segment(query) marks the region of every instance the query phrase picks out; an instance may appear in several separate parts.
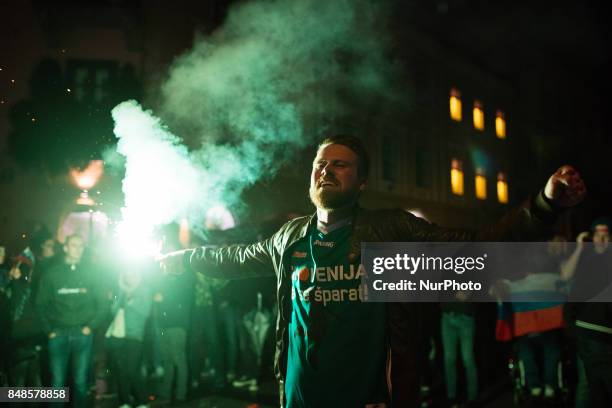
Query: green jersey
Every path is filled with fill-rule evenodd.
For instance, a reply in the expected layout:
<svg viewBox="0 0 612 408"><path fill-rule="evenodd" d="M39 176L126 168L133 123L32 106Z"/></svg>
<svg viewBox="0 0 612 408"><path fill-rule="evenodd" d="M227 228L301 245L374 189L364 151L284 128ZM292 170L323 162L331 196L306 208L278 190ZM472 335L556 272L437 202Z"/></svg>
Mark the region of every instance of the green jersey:
<svg viewBox="0 0 612 408"><path fill-rule="evenodd" d="M313 229L308 236L291 247L292 293L292 315L289 327L289 341L287 373L285 387L288 408L319 407L365 407L387 402L386 370L385 307L384 303L372 303L364 302L367 292L366 287L362 285L363 265L348 262L349 243L352 231L351 225L346 225L326 234Z"/></svg>

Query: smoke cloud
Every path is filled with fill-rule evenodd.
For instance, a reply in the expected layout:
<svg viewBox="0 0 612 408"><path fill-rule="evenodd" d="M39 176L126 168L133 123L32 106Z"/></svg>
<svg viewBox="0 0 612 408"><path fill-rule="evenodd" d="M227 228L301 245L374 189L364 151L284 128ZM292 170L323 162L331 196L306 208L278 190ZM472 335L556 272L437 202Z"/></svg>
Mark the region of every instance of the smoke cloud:
<svg viewBox="0 0 612 408"><path fill-rule="evenodd" d="M390 95L390 66L385 60L385 32L378 27L385 25L384 12L378 2L355 0L320 1L314 0L245 2L231 9L224 25L208 37L198 37L192 50L176 59L161 87L161 100L158 112L167 125L133 101L121 103L113 111L119 153L125 157L125 176L123 190L125 197L124 220L139 228L167 223L186 217L199 226L206 209L219 204L231 207L239 203L242 191L261 179L271 177L322 131L327 118L349 112L355 100ZM183 141L189 140L190 150Z"/></svg>

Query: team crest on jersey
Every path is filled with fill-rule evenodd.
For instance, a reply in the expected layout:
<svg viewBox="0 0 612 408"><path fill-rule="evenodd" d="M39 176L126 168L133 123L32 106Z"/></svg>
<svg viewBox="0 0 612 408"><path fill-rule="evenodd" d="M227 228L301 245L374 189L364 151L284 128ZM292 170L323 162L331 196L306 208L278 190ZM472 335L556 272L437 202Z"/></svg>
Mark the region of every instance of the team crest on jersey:
<svg viewBox="0 0 612 408"><path fill-rule="evenodd" d="M297 275L299 280L303 282L308 280L310 276L310 271L307 267L303 267L297 271Z"/></svg>

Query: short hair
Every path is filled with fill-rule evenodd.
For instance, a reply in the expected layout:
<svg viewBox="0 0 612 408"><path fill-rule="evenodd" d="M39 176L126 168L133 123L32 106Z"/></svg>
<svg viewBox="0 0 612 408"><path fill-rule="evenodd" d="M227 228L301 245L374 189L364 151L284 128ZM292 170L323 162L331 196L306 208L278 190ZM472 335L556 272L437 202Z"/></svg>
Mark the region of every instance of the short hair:
<svg viewBox="0 0 612 408"><path fill-rule="evenodd" d="M598 225L603 225L607 227L609 231L610 230L612 223L609 217L597 217L592 223L590 228L593 233Z"/></svg>
<svg viewBox="0 0 612 408"><path fill-rule="evenodd" d="M30 235L29 245L36 255L37 255L41 252L42 246L47 240L55 238L53 236L45 226L41 226L41 227Z"/></svg>
<svg viewBox="0 0 612 408"><path fill-rule="evenodd" d="M319 143L318 148L319 149L324 146L332 144L337 144L345 146L352 150L358 156L358 175L364 180L368 178L370 162L368 153L362 141L358 138L351 135L340 134L327 137Z"/></svg>

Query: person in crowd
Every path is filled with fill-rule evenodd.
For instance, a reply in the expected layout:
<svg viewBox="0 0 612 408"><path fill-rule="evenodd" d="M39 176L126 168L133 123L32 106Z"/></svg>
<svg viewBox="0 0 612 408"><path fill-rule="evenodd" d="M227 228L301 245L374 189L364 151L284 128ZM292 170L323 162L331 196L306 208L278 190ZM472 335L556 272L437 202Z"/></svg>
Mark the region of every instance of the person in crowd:
<svg viewBox="0 0 612 408"><path fill-rule="evenodd" d="M240 317L239 306L235 297L240 295L240 286L233 282L222 289L217 296L216 311L218 315L220 332L219 333L221 339L223 339L223 352L221 356L222 373L227 384L232 384L237 377L239 367L238 367L240 348L240 331L239 333Z"/></svg>
<svg viewBox="0 0 612 408"><path fill-rule="evenodd" d="M147 397L141 371L143 352L143 339L146 322L150 314L153 300L153 294L151 288L143 280L142 274L138 270L131 269L120 274L118 292L115 296L111 308L113 319L106 332L107 345L110 359L110 366L117 385L120 408L128 408L132 405L142 408L146 407Z"/></svg>
<svg viewBox="0 0 612 408"><path fill-rule="evenodd" d="M9 283L6 289L8 299L10 320L9 339L10 358L9 383L14 386L40 386L47 381L46 374L47 364L40 359L46 351L44 334L41 330L35 308L35 300L41 279L55 260L55 241L46 228L41 227L32 234L27 247L16 257L8 275Z"/></svg>
<svg viewBox="0 0 612 408"><path fill-rule="evenodd" d="M190 368L192 385L195 389L199 386L201 377L210 381L213 387L220 388L225 384L222 374L222 365L221 360L223 356L219 335L217 314L215 308L215 292L224 285L223 281L208 278L201 274L196 274L195 279L194 304L192 309L191 330L189 344ZM204 361L208 361L208 369L204 372Z"/></svg>
<svg viewBox="0 0 612 408"><path fill-rule="evenodd" d="M4 246L0 246L0 333L8 333L10 328L10 322L8 302L6 295L5 289L9 282L8 272L9 270L6 260L6 249ZM8 357L8 353L0 353L0 378L6 378L7 374ZM0 336L0 350L8 350L8 339L4 336Z"/></svg>
<svg viewBox="0 0 612 408"><path fill-rule="evenodd" d="M176 268L172 270L166 269L159 283L160 287L154 297L158 325L161 332L160 341L161 356L164 374L159 391L159 401L172 401L173 384L176 384L174 399L179 402L186 400L188 379L187 350L187 337L191 316L191 307L193 303L194 281L193 274L183 268Z"/></svg>
<svg viewBox="0 0 612 408"><path fill-rule="evenodd" d="M159 380L164 378L164 370L161 347L161 330L159 324L159 318L157 310L157 302L162 299L161 295L156 292L154 296L154 303L151 315L145 328L145 337L144 341L145 345L145 365L147 373L151 379Z"/></svg>
<svg viewBox="0 0 612 408"><path fill-rule="evenodd" d="M149 382L153 381L155 390L156 386L164 376L164 372L161 349L161 330L159 326L158 304L154 299L162 299L159 293L163 277L158 265L152 264L142 276L144 280L152 291L153 295L153 301L151 311L145 325L143 337L143 358L142 371L143 377L148 377ZM115 287L115 291L119 290ZM119 266L118 270L122 269Z"/></svg>
<svg viewBox="0 0 612 408"><path fill-rule="evenodd" d="M573 278L570 298L573 302L567 305L567 315L577 338L578 353L583 363L588 384L590 407L612 407L612 293L610 289L612 284L612 249L610 245L610 228L612 224L609 218L601 217L593 221L589 232L584 232L578 235L576 247L567 264L567 275ZM586 246L585 242L589 237L592 241L592 245Z"/></svg>
<svg viewBox="0 0 612 408"><path fill-rule="evenodd" d="M179 251L162 258L162 267L176 270L183 262L197 271L213 277L240 278L276 275L278 304L276 369L282 406L288 408L319 406L386 406L389 402L386 363L390 354L391 404L403 407L415 406L418 395L418 377L415 372L416 360L413 337L414 317L409 308L398 310L391 304L363 302L359 299L346 299L324 305L311 296L318 288L333 291L347 289L358 290L362 279L318 281L316 272L319 268L358 267L361 243L371 241L428 241L515 240L536 237L556 218L556 209L575 205L583 199L586 190L578 173L569 166L562 167L550 177L545 188L517 210L510 213L497 224L478 233L445 229L431 224L402 210L366 210L358 207L358 199L367 182L369 163L367 150L359 139L351 136L336 136L325 140L319 145L312 169L310 183L310 196L317 209L313 216L298 218L287 223L267 240L253 244Z"/></svg>
<svg viewBox="0 0 612 408"><path fill-rule="evenodd" d="M9 281L8 277L8 273L9 269L6 260L6 247L0 245L0 290L3 291L8 283Z"/></svg>
<svg viewBox="0 0 612 408"><path fill-rule="evenodd" d="M476 305L467 301L469 295L464 292L457 292L455 302L442 303L441 330L442 345L443 349L447 397L450 407L458 407L457 394L457 346L459 346L462 361L466 376L467 390L467 397L469 402L475 401L478 394L478 382L477 369L474 351L474 341L476 329Z"/></svg>
<svg viewBox="0 0 612 408"><path fill-rule="evenodd" d="M584 362L578 353L575 353L576 365L576 380L574 396L574 408L587 408L591 407L590 400L588 383Z"/></svg>
<svg viewBox="0 0 612 408"><path fill-rule="evenodd" d="M495 289L500 293L509 293L512 332L511 336L516 341L518 356L524 367L526 387L531 398L551 401L556 397L558 382L558 365L561 355L564 322L563 311L564 305L567 301L567 282L569 278L562 267L564 263L566 243L567 239L563 236L557 234L544 246L535 246L522 263L526 268L524 277L512 281L504 280L499 282ZM541 355L542 359L537 358Z"/></svg>
<svg viewBox="0 0 612 408"><path fill-rule="evenodd" d="M88 406L87 399L88 375L91 361L93 338L92 331L99 327L105 316L107 302L104 291L100 289L98 277L92 267L82 260L85 247L84 239L78 235L71 235L66 238L64 246L64 260L56 264L41 278L39 291L36 300L36 306L42 329L48 338L50 366L53 387L65 387L68 376L69 366L74 385L70 389L75 408Z"/></svg>

